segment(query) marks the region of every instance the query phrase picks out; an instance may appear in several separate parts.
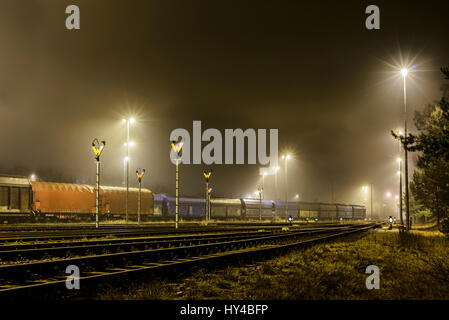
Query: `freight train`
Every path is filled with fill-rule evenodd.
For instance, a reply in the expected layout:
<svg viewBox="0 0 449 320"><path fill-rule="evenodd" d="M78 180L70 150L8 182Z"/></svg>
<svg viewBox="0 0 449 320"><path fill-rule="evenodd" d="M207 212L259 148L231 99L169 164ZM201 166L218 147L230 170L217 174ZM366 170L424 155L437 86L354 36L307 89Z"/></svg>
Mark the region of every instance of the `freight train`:
<svg viewBox="0 0 449 320"><path fill-rule="evenodd" d="M31 181L25 177L20 176L0 175L0 220L5 221L21 218L74 219L93 218L95 214L96 187L83 184L75 184ZM296 201L287 203L287 211L284 202L278 201L250 199L211 198L211 218L218 220L233 219L256 220L260 217L265 220L286 219L290 216L296 220L324 220L328 221L343 220L364 220L367 212L364 206L356 205L334 204ZM141 220L155 219L172 220L175 214L175 197L159 194L155 194L147 188L141 188ZM100 218L104 220L125 217L126 195L126 188L100 186ZM182 197L179 200L179 215L181 219L187 220L204 219L206 208L204 198ZM128 218L136 219L138 207L139 188L129 188L128 199Z"/></svg>
<svg viewBox="0 0 449 320"><path fill-rule="evenodd" d="M318 220L322 221L353 220L364 220L366 217L366 210L364 206L358 205L334 204L314 202L305 202L301 201L287 202L287 211L284 201L279 201L251 199L211 198L211 218L216 220L239 219L256 220L260 218L267 220L286 219L291 216L294 220ZM206 207L205 198L179 198L179 216L186 220L191 219L205 218ZM172 219L175 214L175 197L157 194L154 194L154 210L155 214L166 219Z"/></svg>

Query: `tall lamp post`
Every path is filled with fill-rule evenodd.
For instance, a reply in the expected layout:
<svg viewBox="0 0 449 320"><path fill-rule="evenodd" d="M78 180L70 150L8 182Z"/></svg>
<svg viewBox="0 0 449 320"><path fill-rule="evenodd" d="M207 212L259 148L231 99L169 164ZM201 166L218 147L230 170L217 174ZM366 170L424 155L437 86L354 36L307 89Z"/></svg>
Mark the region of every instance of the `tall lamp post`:
<svg viewBox="0 0 449 320"><path fill-rule="evenodd" d="M399 213L400 217L401 225L404 226L403 216L402 199L402 165L401 163L402 161L400 157L398 157L397 160L399 168L398 174L399 176Z"/></svg>
<svg viewBox="0 0 449 320"><path fill-rule="evenodd" d="M290 157L290 155L286 154L288 155L283 155L282 157L285 161L284 168L285 166L285 198L284 213L286 219L288 215L288 167L287 169L288 160Z"/></svg>
<svg viewBox="0 0 449 320"><path fill-rule="evenodd" d="M410 228L410 221L409 202L409 198L408 175L408 154L406 142L404 142L404 149L405 155L404 159L405 163L405 178L406 210L406 227L408 231ZM400 70L403 77L403 87L404 109L404 136L406 140L408 135L407 130L407 118L406 95L406 78L408 73L408 69L404 68Z"/></svg>
<svg viewBox="0 0 449 320"><path fill-rule="evenodd" d="M264 182L266 174L266 172L264 172L262 176L262 199L264 199Z"/></svg>
<svg viewBox="0 0 449 320"><path fill-rule="evenodd" d="M370 197L371 195L370 204L370 208L371 206L370 213L370 221L373 217L373 199L372 194L373 196L372 188L373 190L373 185L371 182L370 187L366 186L364 186L363 185L362 190L364 194L364 200L367 201L367 197L368 189L370 192Z"/></svg>
<svg viewBox="0 0 449 320"><path fill-rule="evenodd" d="M262 218L262 212L261 208L262 202L262 196L263 190L259 185L258 191L257 191L259 195L259 219L261 222Z"/></svg>
<svg viewBox="0 0 449 320"><path fill-rule="evenodd" d="M136 121L133 117L128 119L124 119L123 118L122 123L126 123L126 126L127 138L125 146L126 146L126 156L125 160L126 168L126 195L125 212L125 216L126 224L128 221L128 209L129 189L129 165L130 159L129 155L130 139L130 124L132 124Z"/></svg>
<svg viewBox="0 0 449 320"><path fill-rule="evenodd" d="M141 210L141 185L142 179L145 173L145 169L142 170L141 171L139 167L136 171L137 179L138 177L139 189L138 207L138 224L140 224Z"/></svg>
<svg viewBox="0 0 449 320"><path fill-rule="evenodd" d="M373 217L373 183L371 183L370 186L370 199L371 215L371 220Z"/></svg>
<svg viewBox="0 0 449 320"><path fill-rule="evenodd" d="M278 201L278 197L277 190L278 187L277 182L277 173L280 168L278 167L280 166L276 166L274 170L275 172L275 201Z"/></svg>
<svg viewBox="0 0 449 320"><path fill-rule="evenodd" d="M96 228L100 227L99 226L99 219L100 203L99 199L100 177L100 156L105 146L106 142L104 141L99 142L99 140L95 138L92 142L92 148L95 156L96 164Z"/></svg>

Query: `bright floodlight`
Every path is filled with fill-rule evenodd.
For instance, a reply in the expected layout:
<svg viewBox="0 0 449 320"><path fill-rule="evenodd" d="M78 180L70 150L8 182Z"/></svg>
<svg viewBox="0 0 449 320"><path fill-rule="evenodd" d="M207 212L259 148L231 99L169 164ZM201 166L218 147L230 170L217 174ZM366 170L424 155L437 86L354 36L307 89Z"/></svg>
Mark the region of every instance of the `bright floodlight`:
<svg viewBox="0 0 449 320"><path fill-rule="evenodd" d="M408 69L404 68L402 70L401 68L401 73L403 77L406 77L408 73Z"/></svg>
<svg viewBox="0 0 449 320"><path fill-rule="evenodd" d="M399 198L399 196L397 195L395 195L395 199L398 200Z"/></svg>
<svg viewBox="0 0 449 320"><path fill-rule="evenodd" d="M398 157L397 160L398 164L399 163L401 162L401 158Z"/></svg>
<svg viewBox="0 0 449 320"><path fill-rule="evenodd" d="M134 141L130 141L130 147L133 147L135 145Z"/></svg>
<svg viewBox="0 0 449 320"><path fill-rule="evenodd" d="M388 198L391 197L391 193L389 192L387 192L386 195Z"/></svg>
<svg viewBox="0 0 449 320"><path fill-rule="evenodd" d="M125 157L124 160L125 162L129 161L129 157Z"/></svg>
<svg viewBox="0 0 449 320"><path fill-rule="evenodd" d="M290 157L290 155L287 155L287 159L291 158Z"/></svg>
<svg viewBox="0 0 449 320"><path fill-rule="evenodd" d="M129 120L131 124L135 123L135 119L134 118L130 118Z"/></svg>
<svg viewBox="0 0 449 320"><path fill-rule="evenodd" d="M122 119L122 123L126 123L127 120L126 119Z"/></svg>
<svg viewBox="0 0 449 320"><path fill-rule="evenodd" d="M275 170L277 171L281 168L279 166L276 166Z"/></svg>
<svg viewBox="0 0 449 320"><path fill-rule="evenodd" d="M295 198L298 199L299 197L298 193L297 195L296 193Z"/></svg>

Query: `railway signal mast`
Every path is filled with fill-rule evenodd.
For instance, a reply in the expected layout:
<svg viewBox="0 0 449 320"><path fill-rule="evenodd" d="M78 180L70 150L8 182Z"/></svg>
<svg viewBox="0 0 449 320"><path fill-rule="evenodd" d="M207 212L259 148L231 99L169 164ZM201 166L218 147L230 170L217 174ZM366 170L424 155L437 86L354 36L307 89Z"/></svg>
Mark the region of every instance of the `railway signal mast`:
<svg viewBox="0 0 449 320"><path fill-rule="evenodd" d="M176 201L175 222L175 228L178 229L179 213L179 163L181 160L180 154L183 144L183 142L177 143L175 141L171 141L171 146L173 150L176 155Z"/></svg>
<svg viewBox="0 0 449 320"><path fill-rule="evenodd" d="M92 142L92 149L94 153L96 161L96 228L100 227L99 226L99 208L100 204L99 199L100 177L100 158L101 154L104 149L106 142L104 141L99 142L99 141L96 137Z"/></svg>
<svg viewBox="0 0 449 320"><path fill-rule="evenodd" d="M138 224L140 224L141 208L141 185L142 179L145 173L145 169L142 170L141 171L139 167L136 171L137 179L138 177L139 186L139 190L138 207Z"/></svg>
<svg viewBox="0 0 449 320"><path fill-rule="evenodd" d="M208 218L210 222L211 219L211 196L212 188L209 188L208 191L208 199L209 203L208 210Z"/></svg>
<svg viewBox="0 0 449 320"><path fill-rule="evenodd" d="M206 192L205 215L205 219L207 223L210 219L210 193L212 189L209 189L209 182L212 172L212 170L204 170L203 174L205 178L206 188Z"/></svg>

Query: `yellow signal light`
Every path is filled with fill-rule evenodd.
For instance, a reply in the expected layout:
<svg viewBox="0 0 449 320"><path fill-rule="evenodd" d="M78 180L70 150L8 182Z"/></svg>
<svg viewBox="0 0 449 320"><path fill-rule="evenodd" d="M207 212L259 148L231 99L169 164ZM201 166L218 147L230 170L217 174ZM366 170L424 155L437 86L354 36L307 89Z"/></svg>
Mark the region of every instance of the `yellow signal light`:
<svg viewBox="0 0 449 320"><path fill-rule="evenodd" d="M179 153L181 150L183 144L181 143L177 145L176 145L173 143L171 143L171 146L173 150L177 153Z"/></svg>
<svg viewBox="0 0 449 320"><path fill-rule="evenodd" d="M94 146L92 146L93 151L96 156L99 156L101 153L103 149L102 147L99 149L98 149Z"/></svg>

